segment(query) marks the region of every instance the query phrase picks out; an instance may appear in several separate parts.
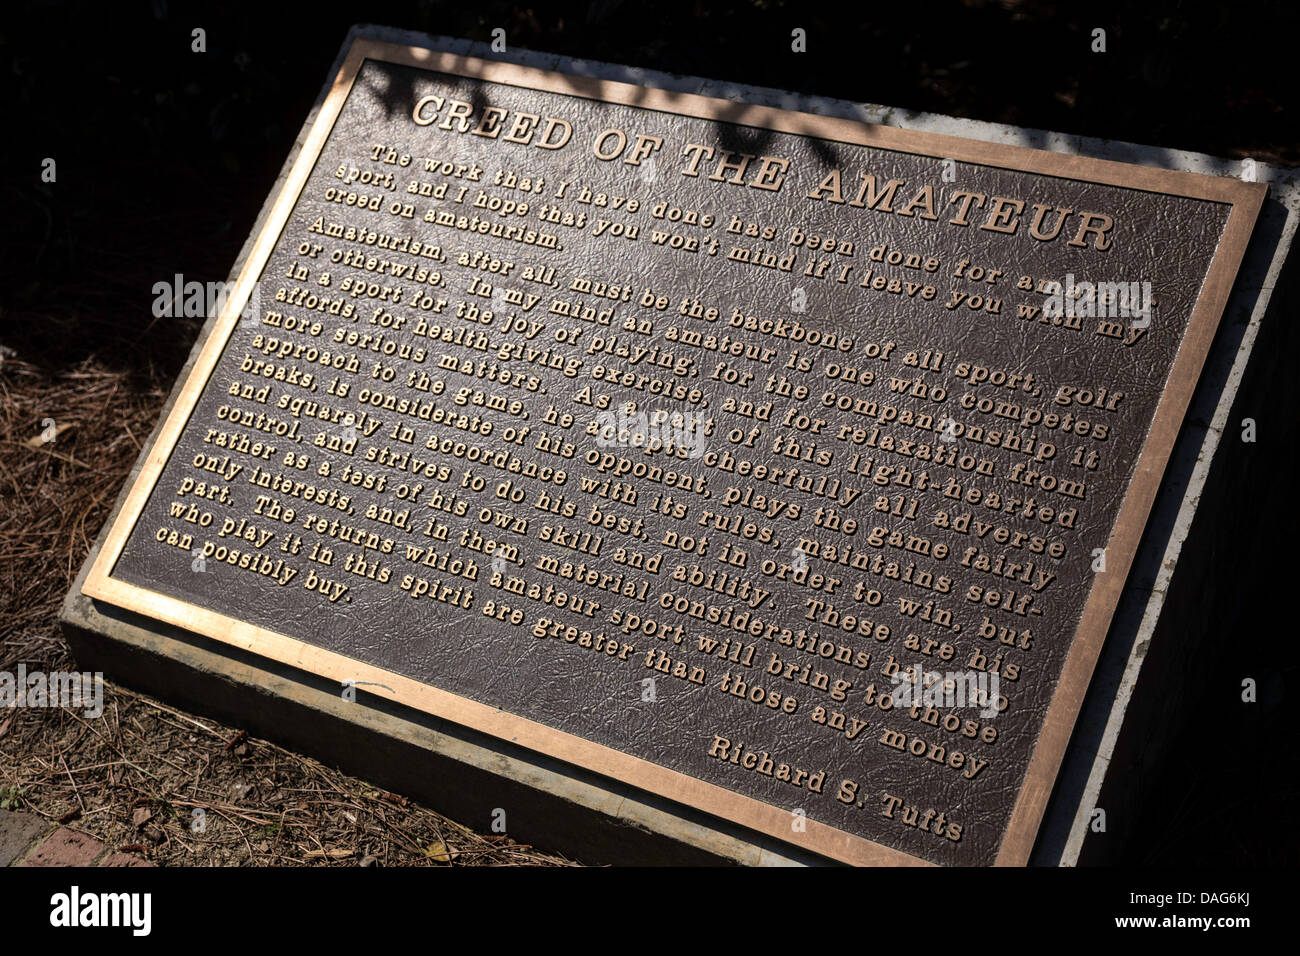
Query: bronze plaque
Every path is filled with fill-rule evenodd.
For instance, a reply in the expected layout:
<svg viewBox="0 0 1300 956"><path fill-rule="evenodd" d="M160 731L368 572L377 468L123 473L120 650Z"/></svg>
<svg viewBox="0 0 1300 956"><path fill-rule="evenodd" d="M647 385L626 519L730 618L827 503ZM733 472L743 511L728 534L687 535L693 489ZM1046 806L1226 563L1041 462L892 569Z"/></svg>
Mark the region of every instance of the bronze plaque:
<svg viewBox="0 0 1300 956"><path fill-rule="evenodd" d="M86 594L447 718L839 860L853 863L1024 864L1164 468L1265 192L1253 184L861 124L359 40L351 48L225 307L209 333L88 578Z"/></svg>

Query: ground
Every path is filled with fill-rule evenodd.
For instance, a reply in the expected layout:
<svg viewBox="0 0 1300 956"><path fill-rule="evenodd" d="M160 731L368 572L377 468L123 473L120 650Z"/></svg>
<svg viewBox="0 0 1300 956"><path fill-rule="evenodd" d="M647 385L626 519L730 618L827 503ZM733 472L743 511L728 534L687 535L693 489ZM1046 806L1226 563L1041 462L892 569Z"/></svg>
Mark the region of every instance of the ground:
<svg viewBox="0 0 1300 956"><path fill-rule="evenodd" d="M435 865L566 864L564 859L523 846L503 835L477 833L411 801L242 732L110 684L105 686L104 717L88 721L78 710L63 708L0 709L0 810L20 810L93 837L112 850L132 853L162 865ZM0 671L67 670L76 667L56 626L58 608L156 418L165 394L165 371L143 384L94 360L54 372L6 354L0 372ZM52 414L62 428L53 444L34 440L33 424Z"/></svg>

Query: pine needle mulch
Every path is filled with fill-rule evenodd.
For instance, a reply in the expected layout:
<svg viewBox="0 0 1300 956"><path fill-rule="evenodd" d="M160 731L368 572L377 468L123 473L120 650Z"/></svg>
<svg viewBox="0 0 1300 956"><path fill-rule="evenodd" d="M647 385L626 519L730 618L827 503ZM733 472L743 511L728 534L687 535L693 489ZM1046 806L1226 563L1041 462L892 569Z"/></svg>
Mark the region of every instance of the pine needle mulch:
<svg viewBox="0 0 1300 956"><path fill-rule="evenodd" d="M421 805L233 728L106 682L103 715L93 720L70 708L0 708L0 807L21 809L90 834L113 849L135 852L162 866L257 865L569 865L569 861L515 842L506 835L476 832ZM61 603L156 420L170 380L168 372L151 367L119 370L90 358L52 369L27 361L21 351L0 344L0 672L71 670L76 667L56 622Z"/></svg>

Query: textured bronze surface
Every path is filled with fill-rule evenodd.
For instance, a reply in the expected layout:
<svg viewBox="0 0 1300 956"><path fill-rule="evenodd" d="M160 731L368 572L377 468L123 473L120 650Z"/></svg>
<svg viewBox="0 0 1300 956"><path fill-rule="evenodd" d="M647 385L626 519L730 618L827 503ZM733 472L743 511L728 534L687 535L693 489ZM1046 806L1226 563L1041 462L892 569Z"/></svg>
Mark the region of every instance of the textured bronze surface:
<svg viewBox="0 0 1300 956"><path fill-rule="evenodd" d="M1250 184L856 124L362 41L354 45L229 302L179 395L86 583L85 593L464 723L850 863L1024 863L1146 517L1264 192ZM1095 283L1123 283L1124 298L1100 301L1083 291ZM899 681L910 667L941 679L927 692Z"/></svg>

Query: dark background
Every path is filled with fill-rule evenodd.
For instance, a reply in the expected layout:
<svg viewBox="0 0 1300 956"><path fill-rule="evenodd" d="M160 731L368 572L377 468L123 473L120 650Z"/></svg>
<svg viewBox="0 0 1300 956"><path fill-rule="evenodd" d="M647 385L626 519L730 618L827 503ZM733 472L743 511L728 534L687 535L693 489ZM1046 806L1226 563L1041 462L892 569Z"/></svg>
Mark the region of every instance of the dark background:
<svg viewBox="0 0 1300 956"><path fill-rule="evenodd" d="M1300 31L1300 5L1293 2L1198 4L959 2L861 3L843 9L797 2L686 3L607 0L595 3L418 2L354 5L337 12L324 3L54 2L7 6L0 28L0 137L3 141L3 227L0 231L0 342L41 374L53 377L91 366L119 371L139 397L164 395L192 344L201 320L157 320L151 315L152 285L177 273L203 282L224 280L347 31L356 20L486 41L502 26L511 46L899 107L1283 164L1300 158L1295 43ZM1277 602L1295 590L1290 577L1295 527L1293 483L1297 376L1277 374L1296 352L1292 323L1275 323L1262 334L1257 365L1239 409L1259 422L1259 444L1228 442L1225 484L1251 490L1207 502L1214 509L1241 508L1224 532L1197 545L1214 549L1216 571L1209 589L1173 597L1199 603L1208 629L1221 637L1191 666L1189 720L1156 773L1141 781L1147 816L1121 855L1132 863L1294 864L1297 758L1288 718L1297 686L1291 624L1278 619ZM1241 677L1259 680L1259 704L1240 704ZM790 52L790 30L807 30L808 54ZM57 183L39 181L44 157L57 159ZM206 29L207 52L191 53L191 29ZM1106 29L1107 53L1090 51L1095 27Z"/></svg>

